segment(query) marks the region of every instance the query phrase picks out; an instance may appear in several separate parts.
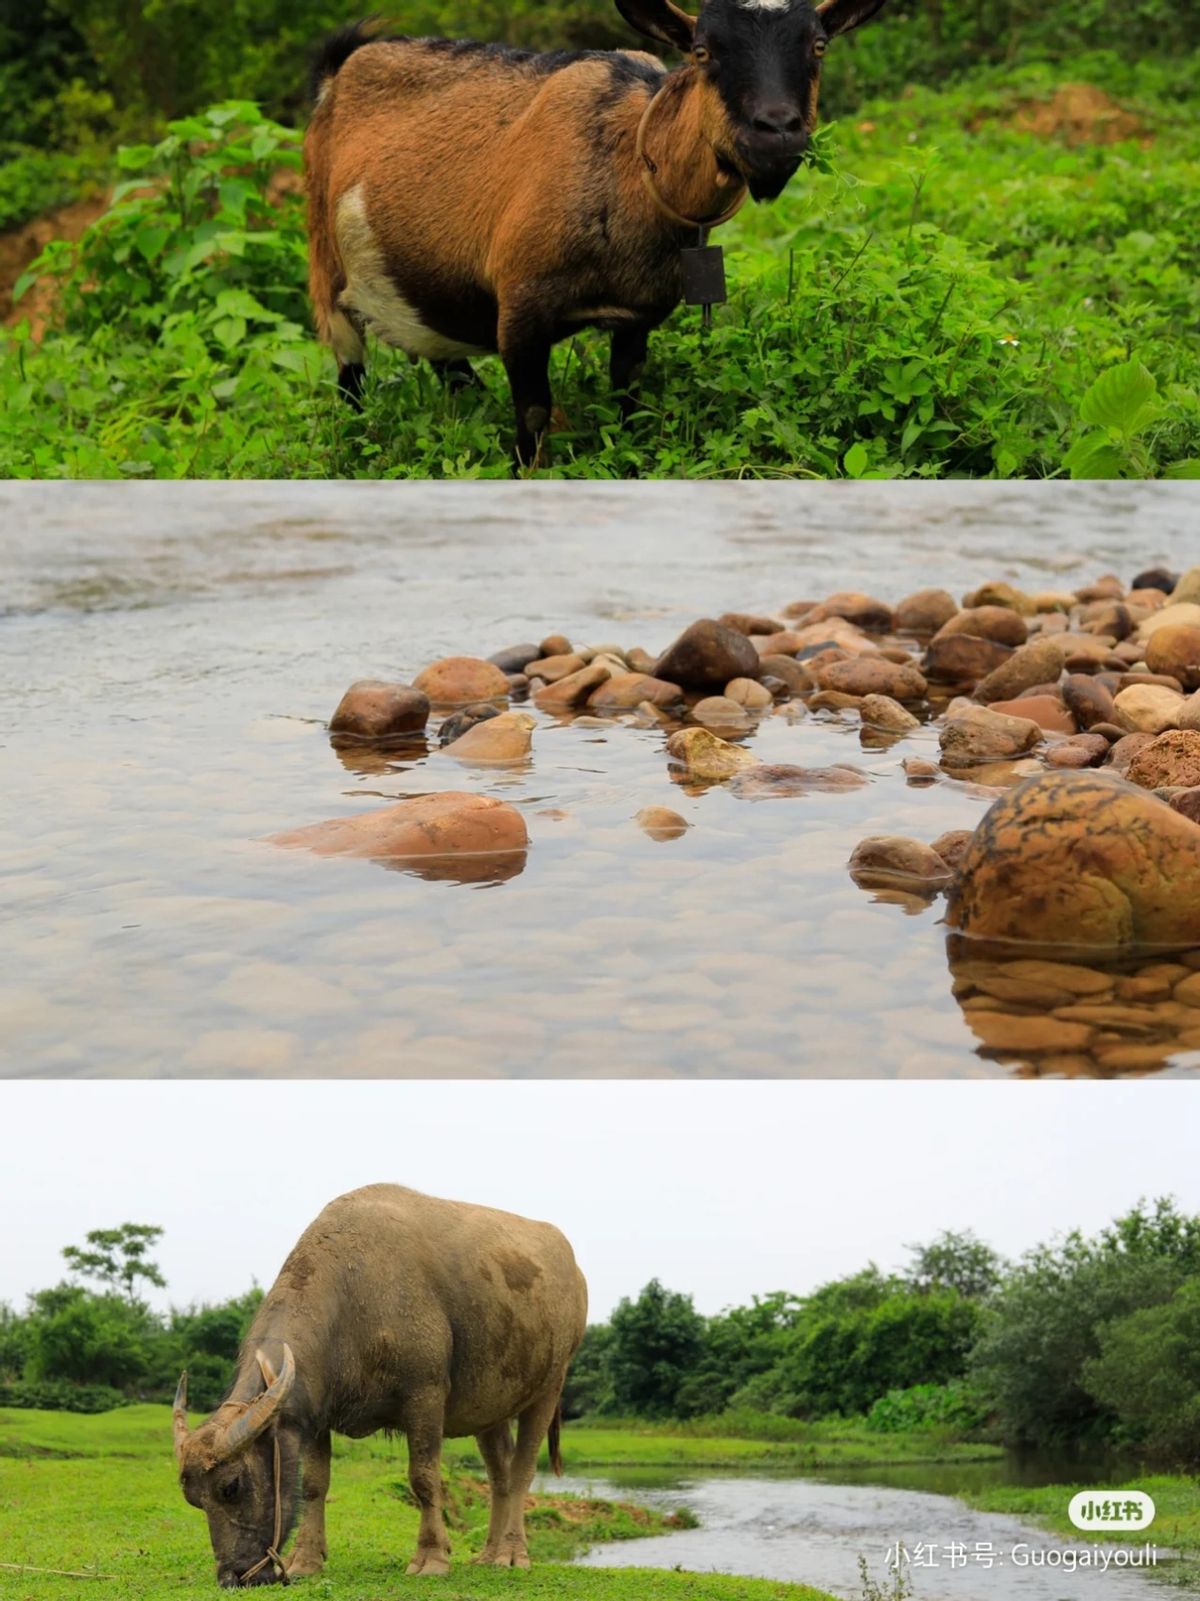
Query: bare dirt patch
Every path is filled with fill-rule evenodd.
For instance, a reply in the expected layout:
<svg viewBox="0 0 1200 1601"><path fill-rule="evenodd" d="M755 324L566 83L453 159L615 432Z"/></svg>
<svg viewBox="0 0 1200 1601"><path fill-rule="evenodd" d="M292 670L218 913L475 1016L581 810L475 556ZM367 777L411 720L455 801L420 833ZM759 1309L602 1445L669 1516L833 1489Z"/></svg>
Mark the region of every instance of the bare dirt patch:
<svg viewBox="0 0 1200 1601"><path fill-rule="evenodd" d="M1049 100L1028 102L1017 108L1010 120L1014 128L1044 138L1057 138L1073 148L1083 145L1110 145L1133 139L1147 146L1153 142L1151 134L1134 114L1093 85L1074 83L1062 85Z"/></svg>
<svg viewBox="0 0 1200 1601"><path fill-rule="evenodd" d="M0 319L6 327L28 319L35 338L41 338L53 307L54 285L48 281L36 282L16 305L13 301L13 288L22 274L48 244L55 240L75 241L108 207L108 195L103 194L74 202L46 213L0 235Z"/></svg>

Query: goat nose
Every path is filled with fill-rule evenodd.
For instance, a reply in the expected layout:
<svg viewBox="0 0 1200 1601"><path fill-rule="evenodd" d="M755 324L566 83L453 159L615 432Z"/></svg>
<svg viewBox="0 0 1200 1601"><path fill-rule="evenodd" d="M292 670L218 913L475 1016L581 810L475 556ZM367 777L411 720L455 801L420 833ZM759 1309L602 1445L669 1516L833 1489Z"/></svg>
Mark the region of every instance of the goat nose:
<svg viewBox="0 0 1200 1601"><path fill-rule="evenodd" d="M803 118L795 107L781 104L764 106L757 109L752 120L752 126L756 132L783 137L793 137L803 130Z"/></svg>

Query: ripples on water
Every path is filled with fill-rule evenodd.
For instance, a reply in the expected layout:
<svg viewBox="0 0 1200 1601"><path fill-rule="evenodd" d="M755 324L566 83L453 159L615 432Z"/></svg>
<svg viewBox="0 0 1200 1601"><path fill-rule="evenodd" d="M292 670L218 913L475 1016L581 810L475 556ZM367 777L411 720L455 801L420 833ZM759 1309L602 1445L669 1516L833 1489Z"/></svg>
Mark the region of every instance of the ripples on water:
<svg viewBox="0 0 1200 1601"><path fill-rule="evenodd" d="M1197 542L1194 493L1186 486L810 485L157 485L28 485L0 487L0 679L5 703L5 812L0 824L0 1064L9 1075L570 1075L965 1076L1031 1069L983 1049L960 1009L938 908L865 895L847 879L844 862L863 834L973 827L987 801L961 784L908 788L899 762L937 748L928 728L896 745L863 747L856 721L768 718L752 742L765 761L859 764L872 780L859 791L751 804L718 788L689 792L672 779L658 730L539 720L529 765L501 773L465 768L434 748L414 761L338 760L322 725L353 678L407 678L442 653L480 653L551 632L657 650L694 617L733 608L775 612L790 600L860 587L892 600L932 582L959 592L991 576L1044 589L1185 559ZM481 789L520 806L532 837L524 868L505 882L464 885L272 849L264 836L387 799L444 788ZM680 841L653 842L633 825L633 813L652 803L672 805L694 825ZM1197 1063L1164 1038L1156 1061L1182 1073Z"/></svg>

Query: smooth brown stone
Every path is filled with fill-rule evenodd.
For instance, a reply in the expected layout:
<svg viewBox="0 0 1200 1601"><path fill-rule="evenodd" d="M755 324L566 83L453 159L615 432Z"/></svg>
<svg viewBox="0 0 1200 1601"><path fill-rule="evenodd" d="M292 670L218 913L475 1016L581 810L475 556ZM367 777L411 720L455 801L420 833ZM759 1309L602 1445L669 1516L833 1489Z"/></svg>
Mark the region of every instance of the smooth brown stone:
<svg viewBox="0 0 1200 1601"><path fill-rule="evenodd" d="M667 752L674 762L685 767L690 775L701 780L721 781L744 769L759 765L756 759L749 751L723 740L704 728L693 727L680 730L669 737L666 743Z"/></svg>
<svg viewBox="0 0 1200 1601"><path fill-rule="evenodd" d="M1168 803L1171 808L1195 823L1200 824L1200 787L1192 787L1178 790L1170 796Z"/></svg>
<svg viewBox="0 0 1200 1601"><path fill-rule="evenodd" d="M1046 731L1073 735L1077 731L1074 719L1062 702L1053 696L1027 694L1011 700L990 702L990 709L1000 713L1033 721Z"/></svg>
<svg viewBox="0 0 1200 1601"><path fill-rule="evenodd" d="M541 641L539 648L539 653L542 658L571 654L573 649L570 642L563 634L552 634Z"/></svg>
<svg viewBox="0 0 1200 1601"><path fill-rule="evenodd" d="M1114 699L1114 721L1131 731L1157 735L1174 727L1185 706L1183 695L1162 686L1152 685L1147 687L1134 686L1123 689Z"/></svg>
<svg viewBox="0 0 1200 1601"><path fill-rule="evenodd" d="M629 670L652 676L657 659L640 647L633 647L625 652L625 660Z"/></svg>
<svg viewBox="0 0 1200 1601"><path fill-rule="evenodd" d="M855 848L849 860L849 873L860 887L887 886L897 882L917 884L934 891L948 884L953 876L952 870L934 849L920 841L904 836L888 835L865 838Z"/></svg>
<svg viewBox="0 0 1200 1601"><path fill-rule="evenodd" d="M891 733L904 733L920 726L920 721L894 698L886 694L872 693L862 697L859 709L864 727Z"/></svg>
<svg viewBox="0 0 1200 1601"><path fill-rule="evenodd" d="M760 681L744 678L737 678L732 680L725 686L724 697L742 706L747 710L753 712L762 711L773 703L773 690Z"/></svg>
<svg viewBox="0 0 1200 1601"><path fill-rule="evenodd" d="M776 634L783 631L781 624L773 619L757 615L737 612L726 612L717 619L718 623L748 636Z"/></svg>
<svg viewBox="0 0 1200 1601"><path fill-rule="evenodd" d="M731 679L739 677L759 678L762 671L757 650L748 637L711 619L702 619L687 628L657 661L655 676L688 689L720 691Z"/></svg>
<svg viewBox="0 0 1200 1601"><path fill-rule="evenodd" d="M1039 1053L1045 1051L1069 1051L1086 1049L1093 1037L1093 1029L1086 1024L1065 1022L1053 1017L1023 1016L1008 1013L973 1010L965 1014L971 1028L986 1047L994 1050Z"/></svg>
<svg viewBox="0 0 1200 1601"><path fill-rule="evenodd" d="M899 702L922 699L927 691L927 680L915 666L890 662L878 656L860 656L855 658L832 663L818 670L816 676L819 687L824 690L859 696L885 695Z"/></svg>
<svg viewBox="0 0 1200 1601"><path fill-rule="evenodd" d="M1107 740L1101 735L1094 733L1086 733L1071 737L1052 747L1046 753L1046 761L1056 768L1079 769L1100 766L1105 760L1110 748Z"/></svg>
<svg viewBox="0 0 1200 1601"><path fill-rule="evenodd" d="M682 837L688 830L690 825L679 813L669 808L655 805L643 808L636 814L635 820L644 832L653 839L660 841L668 841Z"/></svg>
<svg viewBox="0 0 1200 1601"><path fill-rule="evenodd" d="M1128 780L1149 789L1168 788L1187 788L1200 786L1200 731L1172 730L1154 738L1135 753L1126 770Z"/></svg>
<svg viewBox="0 0 1200 1601"><path fill-rule="evenodd" d="M536 659L528 664L525 669L526 676L530 678L536 677L547 683L552 683L579 671L588 664L581 656L573 653L553 655Z"/></svg>
<svg viewBox="0 0 1200 1601"><path fill-rule="evenodd" d="M793 695L805 693L815 687L815 680L806 667L789 657L781 655L766 655L761 658L761 666L763 673L781 681Z"/></svg>
<svg viewBox="0 0 1200 1601"><path fill-rule="evenodd" d="M424 669L415 679L413 687L425 693L433 705L464 705L472 702L507 698L509 686L505 673L496 665L478 658L457 656L440 659Z"/></svg>
<svg viewBox="0 0 1200 1601"><path fill-rule="evenodd" d="M1168 689L1182 697L1183 687L1179 680L1168 675L1152 673L1143 664L1119 675L1116 687L1118 691L1128 688L1154 686Z"/></svg>
<svg viewBox="0 0 1200 1601"><path fill-rule="evenodd" d="M1128 638L1134 631L1136 623L1133 609L1122 601L1111 601L1085 608L1080 625L1087 631L1098 635L1102 635L1116 643Z"/></svg>
<svg viewBox="0 0 1200 1601"><path fill-rule="evenodd" d="M1175 1000L1188 1006L1200 1008L1200 971L1186 978L1182 979L1175 985L1173 993Z"/></svg>
<svg viewBox="0 0 1200 1601"><path fill-rule="evenodd" d="M389 742L424 730L430 714L430 699L420 690L406 685L374 680L359 680L348 688L330 719L329 730L336 742Z"/></svg>
<svg viewBox="0 0 1200 1601"><path fill-rule="evenodd" d="M411 798L371 812L326 821L273 836L271 843L287 848L304 848L320 856L341 855L397 864L419 862L435 876L489 877L506 867L519 871L529 839L523 818L513 806L492 797L463 792L447 791ZM444 863L444 873L438 870L437 863Z"/></svg>
<svg viewBox="0 0 1200 1601"><path fill-rule="evenodd" d="M1120 950L1146 946L1188 946L1200 943L1200 828L1146 792L1108 773L1044 773L1000 797L981 821L963 863L946 918L949 926L980 938Z"/></svg>
<svg viewBox="0 0 1200 1601"><path fill-rule="evenodd" d="M1156 736L1146 733L1134 733L1122 737L1111 746L1108 761L1109 769L1123 776L1133 759L1147 744L1151 743Z"/></svg>
<svg viewBox="0 0 1200 1601"><path fill-rule="evenodd" d="M1078 673L1069 673L1063 680L1061 690L1064 702L1075 718L1080 729L1087 730L1097 723L1111 722L1114 715L1112 695L1105 686L1089 675Z"/></svg>
<svg viewBox="0 0 1200 1601"><path fill-rule="evenodd" d="M1200 602L1200 564L1186 570L1178 579L1170 594L1171 604L1195 603Z"/></svg>
<svg viewBox="0 0 1200 1601"><path fill-rule="evenodd" d="M892 626L892 609L885 602L859 592L838 592L826 598L807 614L805 623L837 617L853 623L856 627L872 632L887 632Z"/></svg>
<svg viewBox="0 0 1200 1601"><path fill-rule="evenodd" d="M681 704L684 698L681 687L644 673L623 673L614 675L593 690L588 700L588 708L599 713L635 709L647 700L656 706L667 707Z"/></svg>
<svg viewBox="0 0 1200 1601"><path fill-rule="evenodd" d="M896 631L920 635L932 635L954 616L959 609L953 597L944 589L926 588L907 596L898 603L893 612L893 623Z"/></svg>
<svg viewBox="0 0 1200 1601"><path fill-rule="evenodd" d="M444 747L447 754L461 761L484 764L510 764L523 761L530 753L534 720L528 713L508 712L495 717L478 721Z"/></svg>
<svg viewBox="0 0 1200 1601"><path fill-rule="evenodd" d="M775 655L793 658L799 650L804 648L805 642L798 633L790 630L781 630L769 635L755 635L750 639L755 650L760 657Z"/></svg>
<svg viewBox="0 0 1200 1601"><path fill-rule="evenodd" d="M1028 626L1020 614L1007 607L984 606L958 610L940 629L935 637L943 639L959 634L986 639L1015 648L1027 642Z"/></svg>
<svg viewBox="0 0 1200 1601"><path fill-rule="evenodd" d="M806 795L814 792L837 791L863 787L867 782L866 776L853 767L838 765L822 768L808 768L787 764L771 764L755 763L735 775L730 782L729 788L742 799L786 798Z"/></svg>
<svg viewBox="0 0 1200 1601"><path fill-rule="evenodd" d="M997 642L963 634L954 634L931 640L924 654L922 667L927 679L947 683L973 685L1005 662L1012 653L1012 649Z"/></svg>
<svg viewBox="0 0 1200 1601"><path fill-rule="evenodd" d="M860 709L864 697L833 690L822 690L808 698L807 705L810 711L824 710L838 712Z"/></svg>
<svg viewBox="0 0 1200 1601"><path fill-rule="evenodd" d="M1060 640L1049 638L1035 638L1017 649L1001 664L976 685L974 697L984 703L1008 700L1018 697L1031 687L1057 680L1062 670L1063 650Z"/></svg>
<svg viewBox="0 0 1200 1601"><path fill-rule="evenodd" d="M1147 643L1145 657L1148 668L1154 673L1168 675L1179 682L1182 688L1190 691L1200 688L1200 626L1176 624L1155 630Z"/></svg>
<svg viewBox="0 0 1200 1601"><path fill-rule="evenodd" d="M1032 615L1035 610L1032 597L1003 581L992 581L981 586L976 590L963 598L963 607L970 608L988 606L1006 606L1026 616Z"/></svg>
<svg viewBox="0 0 1200 1601"><path fill-rule="evenodd" d="M1099 579L1074 591L1076 600L1085 604L1104 600L1121 599L1125 592L1123 583L1116 574L1106 574Z"/></svg>
<svg viewBox="0 0 1200 1601"><path fill-rule="evenodd" d="M1188 626L1200 626L1200 605L1195 602L1177 602L1173 599L1155 611L1140 624L1137 633L1137 639L1144 644L1160 629L1179 625Z"/></svg>
<svg viewBox="0 0 1200 1601"><path fill-rule="evenodd" d="M736 732L744 732L752 726L752 720L743 705L723 695L705 697L692 706L690 713L691 718L702 726Z"/></svg>
<svg viewBox="0 0 1200 1601"><path fill-rule="evenodd" d="M932 842L931 848L955 873L959 868L973 836L973 830L951 830L944 833Z"/></svg>
<svg viewBox="0 0 1200 1601"><path fill-rule="evenodd" d="M610 669L601 663L594 663L541 688L534 695L535 704L542 710L554 713L568 711L586 703L593 691L612 677Z"/></svg>
<svg viewBox="0 0 1200 1601"><path fill-rule="evenodd" d="M1042 740L1042 729L1031 720L1008 717L989 708L972 706L948 720L939 735L942 765L947 768L971 768L994 762L1003 762L1022 755Z"/></svg>
<svg viewBox="0 0 1200 1601"><path fill-rule="evenodd" d="M522 674L530 662L537 660L542 655L539 645L522 643L514 646L506 647L489 657L488 661L499 668L507 675Z"/></svg>
<svg viewBox="0 0 1200 1601"><path fill-rule="evenodd" d="M939 776L940 771L937 765L923 758L909 757L902 764L909 785L925 785L935 782Z"/></svg>

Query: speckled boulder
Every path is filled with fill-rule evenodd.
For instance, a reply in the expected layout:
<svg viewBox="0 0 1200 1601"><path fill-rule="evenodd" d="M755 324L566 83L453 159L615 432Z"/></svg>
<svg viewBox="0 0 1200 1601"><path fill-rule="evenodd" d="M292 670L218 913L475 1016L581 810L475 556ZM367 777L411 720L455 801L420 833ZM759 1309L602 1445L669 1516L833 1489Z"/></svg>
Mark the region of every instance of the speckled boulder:
<svg viewBox="0 0 1200 1601"><path fill-rule="evenodd" d="M1130 782L1149 789L1173 787L1188 788L1200 785L1200 731L1184 730L1171 730L1154 738L1137 752L1127 767L1126 776Z"/></svg>
<svg viewBox="0 0 1200 1601"><path fill-rule="evenodd" d="M979 938L1121 951L1144 946L1180 947L1200 944L1200 827L1145 791L1107 773L1043 773L1010 790L991 807L976 830L952 894L946 921L950 927Z"/></svg>

